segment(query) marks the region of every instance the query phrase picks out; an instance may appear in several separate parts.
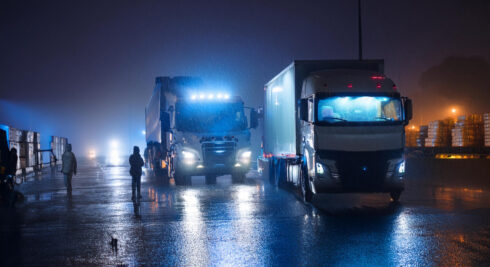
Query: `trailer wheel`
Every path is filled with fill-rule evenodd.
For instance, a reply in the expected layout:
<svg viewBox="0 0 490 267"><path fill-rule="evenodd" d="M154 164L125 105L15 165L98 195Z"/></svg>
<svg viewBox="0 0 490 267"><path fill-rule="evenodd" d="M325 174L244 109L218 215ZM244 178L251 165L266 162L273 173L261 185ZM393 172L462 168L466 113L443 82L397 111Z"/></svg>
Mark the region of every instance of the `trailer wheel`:
<svg viewBox="0 0 490 267"><path fill-rule="evenodd" d="M174 172L174 176L175 184L178 185L188 185L190 180L190 176L183 175L181 174L176 170Z"/></svg>
<svg viewBox="0 0 490 267"><path fill-rule="evenodd" d="M300 178L301 189L301 193L303 200L305 203L309 203L312 201L313 195L313 194L309 186L308 177L308 173L307 168L305 164L302 164Z"/></svg>
<svg viewBox="0 0 490 267"><path fill-rule="evenodd" d="M391 201L395 203L399 202L399 198L400 198L402 192L400 191L395 191L390 193Z"/></svg>
<svg viewBox="0 0 490 267"><path fill-rule="evenodd" d="M216 176L214 175L206 175L205 178L206 184L216 184Z"/></svg>
<svg viewBox="0 0 490 267"><path fill-rule="evenodd" d="M245 174L243 173L239 173L235 174L232 174L232 182L235 183L243 183L245 179Z"/></svg>
<svg viewBox="0 0 490 267"><path fill-rule="evenodd" d="M274 160L273 158L269 158L269 168L268 172L269 178L269 183L272 185L276 185L275 176L275 167Z"/></svg>

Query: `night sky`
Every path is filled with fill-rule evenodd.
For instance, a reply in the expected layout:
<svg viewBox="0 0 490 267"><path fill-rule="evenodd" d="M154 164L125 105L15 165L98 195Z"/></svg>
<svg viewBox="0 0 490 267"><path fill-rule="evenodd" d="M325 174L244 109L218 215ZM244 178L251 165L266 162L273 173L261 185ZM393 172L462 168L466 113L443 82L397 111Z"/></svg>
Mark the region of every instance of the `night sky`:
<svg viewBox="0 0 490 267"><path fill-rule="evenodd" d="M263 105L263 85L294 59L357 59L357 0L337 0L333 1L46 1L1 1L0 6L0 122L24 129L38 130L45 135L67 136L73 144L75 152L86 153L91 146L102 152L111 138L119 139L128 149L134 144L143 144L144 108L151 94L156 76L190 75L200 76L211 84L242 96L247 105L255 107ZM394 80L403 94L413 98L415 103L415 124L446 116L450 105L456 105L466 112L490 112L489 83L484 84L490 76L490 0L440 1L409 0L401 1L363 0L364 58L384 58L386 74ZM469 106L455 94L444 95L444 88L450 91L464 90L465 84L472 87L472 99L480 99ZM457 86L446 82L446 77L454 77L454 73L465 73ZM450 57L465 61L467 67L461 69L460 64L445 64ZM471 67L473 60L479 63L476 73ZM465 83L465 79L477 79L478 82Z"/></svg>

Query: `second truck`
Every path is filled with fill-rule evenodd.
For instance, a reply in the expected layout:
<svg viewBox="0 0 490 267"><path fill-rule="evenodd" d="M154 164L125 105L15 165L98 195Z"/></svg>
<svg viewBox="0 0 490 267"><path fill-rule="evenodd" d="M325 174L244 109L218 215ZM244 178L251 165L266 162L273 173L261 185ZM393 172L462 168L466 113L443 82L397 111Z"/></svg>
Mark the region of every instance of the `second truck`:
<svg viewBox="0 0 490 267"><path fill-rule="evenodd" d="M176 185L185 185L191 183L191 176L205 176L206 183L216 183L216 176L231 174L233 182L242 182L250 166L251 155L250 128L256 128L258 121L256 110L244 106L242 99L237 96L231 96L229 93L208 89L200 78L192 77L157 77L154 90L145 112L146 118L146 135L147 149L145 155L150 166L157 175L165 179L174 178ZM250 124L245 114L247 109L250 109Z"/></svg>
<svg viewBox="0 0 490 267"><path fill-rule="evenodd" d="M314 195L322 193L379 192L390 193L393 200L397 201L404 188L405 162L404 158L405 126L412 117L412 100L401 96L392 80L384 75L383 60L318 60L316 61L295 61L265 85L263 155L257 163L273 184L284 185L292 185L300 188L304 201L311 201Z"/></svg>

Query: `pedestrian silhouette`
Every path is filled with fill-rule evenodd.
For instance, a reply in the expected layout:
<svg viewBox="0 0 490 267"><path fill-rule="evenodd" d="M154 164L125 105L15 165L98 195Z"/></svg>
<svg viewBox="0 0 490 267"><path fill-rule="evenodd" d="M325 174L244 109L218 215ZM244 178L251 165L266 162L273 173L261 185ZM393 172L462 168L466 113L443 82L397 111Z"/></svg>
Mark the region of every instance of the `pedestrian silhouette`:
<svg viewBox="0 0 490 267"><path fill-rule="evenodd" d="M140 150L138 146L134 146L133 150L133 154L130 156L129 161L131 167L130 168L130 174L132 177L132 200L134 201L136 198L141 199L141 185L142 167L144 166L144 162L140 154Z"/></svg>
<svg viewBox="0 0 490 267"><path fill-rule="evenodd" d="M10 150L9 161L7 168L7 175L8 175L16 176L18 157L16 148L13 148Z"/></svg>
<svg viewBox="0 0 490 267"><path fill-rule="evenodd" d="M71 185L73 175L76 175L77 171L77 162L74 154L72 151L72 145L67 143L66 147L66 151L63 153L62 158L62 170L61 170L64 175L64 180L66 188L68 193L71 193L72 189L72 183Z"/></svg>

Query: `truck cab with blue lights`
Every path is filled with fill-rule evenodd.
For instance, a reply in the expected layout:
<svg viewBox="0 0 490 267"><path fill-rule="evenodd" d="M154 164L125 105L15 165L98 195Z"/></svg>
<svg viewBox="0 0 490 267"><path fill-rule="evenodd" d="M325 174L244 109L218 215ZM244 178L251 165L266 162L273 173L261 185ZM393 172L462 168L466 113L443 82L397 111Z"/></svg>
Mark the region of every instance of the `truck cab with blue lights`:
<svg viewBox="0 0 490 267"><path fill-rule="evenodd" d="M247 109L239 96L233 96L228 92L207 87L199 78L189 77L157 77L154 93L146 110L146 131L150 162L152 167L158 175L174 179L176 184L180 185L189 184L192 176L206 176L206 183L215 183L217 176L230 174L235 182L243 181L246 173L250 167L251 152L250 143L250 129L257 126L255 110L250 109L250 125L246 113Z"/></svg>
<svg viewBox="0 0 490 267"><path fill-rule="evenodd" d="M383 60L367 60L361 61L347 60L295 61L265 85L264 141L264 155L258 159L259 169L264 169L264 174L268 175L271 183L280 185L289 184L299 187L305 200L310 201L315 194L323 193L380 192L390 193L393 200L397 201L404 188L403 178L405 173L404 146L405 132L404 127L412 117L411 99L401 96L392 80L383 74Z"/></svg>

